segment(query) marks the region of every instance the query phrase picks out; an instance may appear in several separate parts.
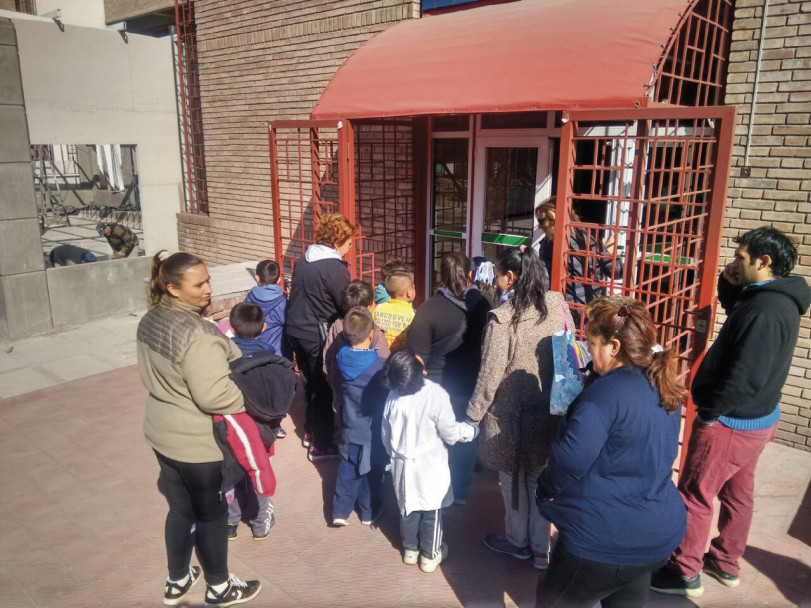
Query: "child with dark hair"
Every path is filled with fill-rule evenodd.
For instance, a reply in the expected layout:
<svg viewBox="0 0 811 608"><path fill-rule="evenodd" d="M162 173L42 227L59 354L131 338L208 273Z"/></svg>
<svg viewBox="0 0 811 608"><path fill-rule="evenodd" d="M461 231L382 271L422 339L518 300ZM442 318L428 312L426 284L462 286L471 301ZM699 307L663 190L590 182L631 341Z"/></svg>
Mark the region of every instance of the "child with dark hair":
<svg viewBox="0 0 811 608"><path fill-rule="evenodd" d="M377 286L374 299L375 304L379 305L389 301L391 299L391 295L386 285L386 282L389 276L397 272L409 272L409 269L405 263L398 259L392 259L383 264L380 270L381 279Z"/></svg>
<svg viewBox="0 0 811 608"><path fill-rule="evenodd" d="M381 371L385 361L371 345L374 326L371 314L367 308L360 306L350 309L344 317L342 337L348 343L337 352L335 363L342 378L341 390L343 402L340 437L338 448L340 456L332 509L332 526L345 526L356 505L359 511L361 523L370 526L380 512L380 489L385 462L385 452L380 437L380 424L387 391L383 388Z"/></svg>
<svg viewBox="0 0 811 608"><path fill-rule="evenodd" d="M246 514L248 522L252 529L254 540L264 540L275 523L274 507L269 495L263 495L257 492L256 485L246 477L233 487L233 498L228 507L228 540L236 540L238 524ZM263 310L254 303L243 302L235 305L230 312L230 323L235 337L231 339L240 349L244 357L258 353L272 352L269 346L258 338L265 326ZM287 435L280 426L280 422L274 422L271 427L274 438L282 438ZM265 467L262 461L259 476L264 469L272 482L264 485L275 487L275 477L270 467ZM239 420L225 419L229 425L239 424ZM273 455L272 443L267 453L268 459ZM253 459L264 458L264 454L257 454Z"/></svg>
<svg viewBox="0 0 811 608"><path fill-rule="evenodd" d="M349 344L342 334L344 319L339 317L330 327L327 335L323 358L324 362L323 369L332 390L333 398L333 409L340 419L343 400L341 389L342 377L335 364L336 356L341 349ZM343 314L356 307L363 307L373 312L375 308L374 297L374 291L369 283L357 280L353 280L344 290L341 299L341 308ZM381 329L375 326L373 330L372 340L370 348L376 349L381 357L387 358L390 352L385 334Z"/></svg>
<svg viewBox="0 0 811 608"><path fill-rule="evenodd" d="M383 442L392 462L392 477L401 517L401 532L404 551L403 562L412 565L418 563L423 572L433 572L448 555L448 546L443 542L442 509L452 504L453 496L447 446L462 442L471 442L478 433L478 427L464 422L457 422L448 393L438 384L425 378L425 369L420 359L406 351L399 351L391 356L384 369L384 382L390 392L386 401L381 431Z"/></svg>
<svg viewBox="0 0 811 608"><path fill-rule="evenodd" d="M287 300L279 283L280 277L280 270L278 264L272 260L266 259L258 263L255 272L256 286L251 289L244 302L254 303L262 309L266 328L259 334L258 339L269 346L275 354L280 355L292 360L292 352L284 334Z"/></svg>

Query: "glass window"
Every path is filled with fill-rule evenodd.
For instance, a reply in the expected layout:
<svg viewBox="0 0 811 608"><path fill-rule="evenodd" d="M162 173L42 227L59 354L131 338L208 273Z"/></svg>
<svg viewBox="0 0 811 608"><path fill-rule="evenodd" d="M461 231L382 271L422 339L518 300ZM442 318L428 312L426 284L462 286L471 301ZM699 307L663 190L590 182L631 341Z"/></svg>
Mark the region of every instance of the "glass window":
<svg viewBox="0 0 811 608"><path fill-rule="evenodd" d="M493 147L486 150L485 218L484 229L485 233L496 233L532 237L533 218L537 176L538 147Z"/></svg>
<svg viewBox="0 0 811 608"><path fill-rule="evenodd" d="M467 230L468 210L467 206L468 194L468 138L453 138L451 139L434 139L433 144L433 211L432 216L434 229L463 232Z"/></svg>

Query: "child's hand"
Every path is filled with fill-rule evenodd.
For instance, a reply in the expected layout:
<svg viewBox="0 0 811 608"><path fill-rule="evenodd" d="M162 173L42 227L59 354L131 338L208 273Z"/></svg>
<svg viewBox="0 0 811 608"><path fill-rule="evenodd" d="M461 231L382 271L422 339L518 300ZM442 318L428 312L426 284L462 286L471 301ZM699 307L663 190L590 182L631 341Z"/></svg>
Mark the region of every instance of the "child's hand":
<svg viewBox="0 0 811 608"><path fill-rule="evenodd" d="M469 421L464 422L465 427L461 441L466 443L474 440L479 435L480 431L479 426Z"/></svg>

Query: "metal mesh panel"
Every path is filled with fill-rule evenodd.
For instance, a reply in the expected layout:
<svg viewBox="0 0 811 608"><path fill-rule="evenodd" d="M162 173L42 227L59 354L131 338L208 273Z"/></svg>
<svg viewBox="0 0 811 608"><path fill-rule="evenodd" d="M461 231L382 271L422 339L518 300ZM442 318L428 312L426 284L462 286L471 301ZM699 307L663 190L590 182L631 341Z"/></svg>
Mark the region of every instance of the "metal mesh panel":
<svg viewBox="0 0 811 608"><path fill-rule="evenodd" d="M294 263L306 250L309 245L313 243L318 222L323 215L339 212L338 169L338 130L334 127L271 127L271 151L276 257L284 276L291 276Z"/></svg>
<svg viewBox="0 0 811 608"><path fill-rule="evenodd" d="M688 106L712 106L722 104L731 33L734 0L698 0L683 18L666 48L657 70L659 75L655 85L655 101Z"/></svg>
<svg viewBox="0 0 811 608"><path fill-rule="evenodd" d="M415 175L413 157L413 128L410 120L389 120L372 122L354 123L356 218L361 228L362 238L358 239L358 251L357 260L359 277L374 284L378 279L379 266L393 258L400 259L413 269L416 261L415 202Z"/></svg>
<svg viewBox="0 0 811 608"><path fill-rule="evenodd" d="M712 185L717 134L713 120L704 118L680 119L664 118L650 121L594 122L581 121L572 126L576 133L571 140L572 161L567 171L571 206L581 217L581 221L566 221L556 226L556 234L576 233L583 248L576 249L571 245L563 252L562 281L569 292L590 293L585 287L597 288L597 295L612 293L632 296L646 303L660 332L662 346L676 348L681 360L680 372L685 380L689 362L695 359L695 339L701 282L700 273L707 240L718 241L719 236L708 232L709 203ZM581 314L585 304L575 303L570 306ZM571 271L578 265L583 268L582 277Z"/></svg>
<svg viewBox="0 0 811 608"><path fill-rule="evenodd" d="M182 168L184 175L184 182L187 210L191 213L208 214L208 208L204 145L196 36L196 26L194 18L194 4L192 0L175 0L176 40L176 62L181 124L180 132L183 157Z"/></svg>

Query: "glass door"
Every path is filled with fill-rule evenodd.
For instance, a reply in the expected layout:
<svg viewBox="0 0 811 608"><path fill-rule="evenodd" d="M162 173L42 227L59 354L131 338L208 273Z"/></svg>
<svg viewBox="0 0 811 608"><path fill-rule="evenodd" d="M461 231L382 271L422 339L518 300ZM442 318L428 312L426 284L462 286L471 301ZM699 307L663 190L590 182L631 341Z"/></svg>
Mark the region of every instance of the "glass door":
<svg viewBox="0 0 811 608"><path fill-rule="evenodd" d="M432 150L432 206L429 221L429 242L430 252L429 295L436 289L440 260L443 256L454 251L467 252L469 239L469 139L465 137L444 137L433 139Z"/></svg>
<svg viewBox="0 0 811 608"><path fill-rule="evenodd" d="M504 248L531 244L535 225L534 208L552 195L552 189L550 141L547 137L520 137L481 137L478 142L475 161L476 171L473 199L474 207L471 246L472 255L482 255L493 262L498 258Z"/></svg>

